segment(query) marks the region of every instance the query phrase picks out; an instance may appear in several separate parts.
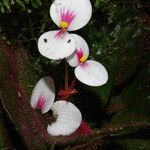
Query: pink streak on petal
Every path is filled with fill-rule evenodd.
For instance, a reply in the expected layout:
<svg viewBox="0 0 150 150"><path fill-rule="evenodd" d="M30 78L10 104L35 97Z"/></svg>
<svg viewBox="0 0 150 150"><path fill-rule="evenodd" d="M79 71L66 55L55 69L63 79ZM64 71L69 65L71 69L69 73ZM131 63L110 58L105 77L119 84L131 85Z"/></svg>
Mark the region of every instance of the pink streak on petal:
<svg viewBox="0 0 150 150"><path fill-rule="evenodd" d="M89 65L89 63L85 62L83 63L81 63L80 66L84 68L87 68Z"/></svg>
<svg viewBox="0 0 150 150"><path fill-rule="evenodd" d="M86 61L82 63L81 64L80 59L84 56L82 48L78 49L77 49L75 53L76 54L78 58L78 62L80 66L84 68L88 66L89 65Z"/></svg>
<svg viewBox="0 0 150 150"><path fill-rule="evenodd" d="M79 51L77 48L76 53L77 54L79 61L83 56L83 51L80 47Z"/></svg>
<svg viewBox="0 0 150 150"><path fill-rule="evenodd" d="M61 21L64 20L65 20L65 8L62 9L61 7Z"/></svg>
<svg viewBox="0 0 150 150"><path fill-rule="evenodd" d="M42 110L46 101L46 98L43 96L41 96L38 100L37 105L36 107L38 107L36 108Z"/></svg>
<svg viewBox="0 0 150 150"><path fill-rule="evenodd" d="M56 33L54 37L58 39L59 38L63 36L66 32L66 31L67 30L64 29L60 30Z"/></svg>
<svg viewBox="0 0 150 150"><path fill-rule="evenodd" d="M68 23L68 24L72 24L71 23L74 19L76 15L74 12L69 10L65 10L65 7L63 7L63 10L61 7L61 21L64 21Z"/></svg>

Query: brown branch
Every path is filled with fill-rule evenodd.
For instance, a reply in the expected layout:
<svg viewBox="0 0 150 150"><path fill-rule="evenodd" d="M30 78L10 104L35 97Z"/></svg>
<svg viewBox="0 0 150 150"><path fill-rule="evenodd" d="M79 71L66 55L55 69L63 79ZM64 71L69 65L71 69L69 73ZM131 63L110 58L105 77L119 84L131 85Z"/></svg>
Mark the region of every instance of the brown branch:
<svg viewBox="0 0 150 150"><path fill-rule="evenodd" d="M59 139L60 143L60 144L64 144L65 145L66 143L70 145L78 144L82 144L82 143L90 141L93 142L100 141L98 140L104 139L110 137L118 136L123 135L127 135L129 133L133 133L139 130L140 129L150 129L150 122L131 122L127 123L123 123L121 124L108 126L107 128L102 128L101 130L97 131L90 135L86 136L77 136L75 137L71 136L67 137L63 137Z"/></svg>

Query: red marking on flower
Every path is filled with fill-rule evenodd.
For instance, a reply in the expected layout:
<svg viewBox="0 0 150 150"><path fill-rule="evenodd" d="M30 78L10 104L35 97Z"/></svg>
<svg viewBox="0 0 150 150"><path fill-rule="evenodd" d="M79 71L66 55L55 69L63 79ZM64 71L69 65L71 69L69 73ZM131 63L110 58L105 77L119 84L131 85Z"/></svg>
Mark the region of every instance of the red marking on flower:
<svg viewBox="0 0 150 150"><path fill-rule="evenodd" d="M63 99L66 100L67 99L72 95L77 93L79 92L75 89L69 88L64 90L60 89L59 93L58 91L58 96Z"/></svg>
<svg viewBox="0 0 150 150"><path fill-rule="evenodd" d="M81 48L76 50L76 54L79 60L83 57L83 50Z"/></svg>
<svg viewBox="0 0 150 150"><path fill-rule="evenodd" d="M83 67L87 66L86 59L87 61L87 57L88 56L84 55L82 48L78 49L77 49L75 53L76 54L78 59L78 63L82 65Z"/></svg>
<svg viewBox="0 0 150 150"><path fill-rule="evenodd" d="M41 96L38 100L37 105L36 107L38 107L36 108L42 110L46 101L46 98L43 96Z"/></svg>
<svg viewBox="0 0 150 150"><path fill-rule="evenodd" d="M64 6L63 9L61 7L61 21L62 21L66 22L70 25L72 21L73 21L76 15L73 11L67 10L66 11Z"/></svg>
<svg viewBox="0 0 150 150"><path fill-rule="evenodd" d="M60 30L55 34L55 38L57 38L57 39L63 36L67 31L66 29L62 29Z"/></svg>
<svg viewBox="0 0 150 150"><path fill-rule="evenodd" d="M62 7L60 12L61 14L61 22L66 22L68 25L69 26L74 19L76 15L75 14L74 12L69 10L65 10L65 6L62 10ZM61 30L57 32L55 36L57 39L63 36L67 31L67 29L61 29Z"/></svg>
<svg viewBox="0 0 150 150"><path fill-rule="evenodd" d="M92 133L93 131L89 125L89 124L84 121L82 121L80 126L76 132L72 134L75 135L88 135Z"/></svg>

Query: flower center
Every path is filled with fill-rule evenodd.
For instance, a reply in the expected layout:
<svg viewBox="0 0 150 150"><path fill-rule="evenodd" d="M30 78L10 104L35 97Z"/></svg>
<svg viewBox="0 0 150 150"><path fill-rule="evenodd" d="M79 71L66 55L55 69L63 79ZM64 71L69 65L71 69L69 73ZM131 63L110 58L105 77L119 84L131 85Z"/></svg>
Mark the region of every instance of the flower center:
<svg viewBox="0 0 150 150"><path fill-rule="evenodd" d="M60 14L60 20L61 20L59 24L60 28L63 29L67 29L74 19L76 15L74 12L75 11L72 11L68 9L67 10L64 6L62 9L61 7Z"/></svg>
<svg viewBox="0 0 150 150"><path fill-rule="evenodd" d="M65 21L61 21L60 24L60 28L65 29L70 25Z"/></svg>
<svg viewBox="0 0 150 150"><path fill-rule="evenodd" d="M87 56L85 55L84 55L80 58L80 62L83 63L87 60Z"/></svg>
<svg viewBox="0 0 150 150"><path fill-rule="evenodd" d="M79 63L85 63L88 57L88 55L84 54L84 50L83 52L82 48L78 48L80 49L77 49L75 53L76 53L78 60Z"/></svg>

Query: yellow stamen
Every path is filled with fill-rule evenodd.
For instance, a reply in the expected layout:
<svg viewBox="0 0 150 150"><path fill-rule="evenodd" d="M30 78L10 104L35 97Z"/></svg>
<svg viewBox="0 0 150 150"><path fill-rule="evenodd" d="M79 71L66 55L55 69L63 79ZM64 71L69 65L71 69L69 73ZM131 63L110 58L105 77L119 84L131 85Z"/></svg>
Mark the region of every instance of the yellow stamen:
<svg viewBox="0 0 150 150"><path fill-rule="evenodd" d="M68 23L64 21L63 21L61 22L60 23L60 28L65 29L68 27Z"/></svg>
<svg viewBox="0 0 150 150"><path fill-rule="evenodd" d="M83 63L87 60L87 56L85 55L80 58L80 62Z"/></svg>

